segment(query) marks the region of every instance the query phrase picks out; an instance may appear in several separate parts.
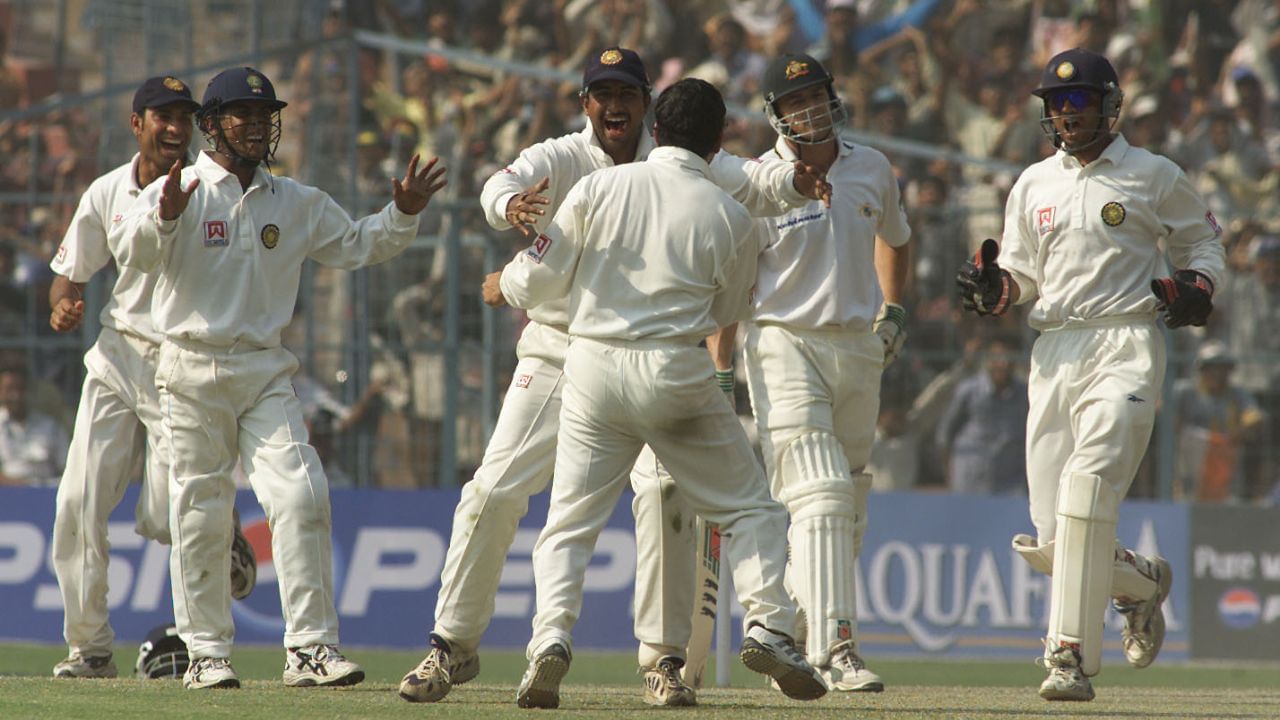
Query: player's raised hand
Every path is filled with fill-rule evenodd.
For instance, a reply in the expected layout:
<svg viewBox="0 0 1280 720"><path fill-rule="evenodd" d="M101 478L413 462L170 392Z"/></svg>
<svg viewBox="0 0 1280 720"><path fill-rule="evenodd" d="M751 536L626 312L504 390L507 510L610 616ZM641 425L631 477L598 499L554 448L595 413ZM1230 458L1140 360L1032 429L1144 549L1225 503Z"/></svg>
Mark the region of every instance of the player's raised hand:
<svg viewBox="0 0 1280 720"><path fill-rule="evenodd" d="M813 166L797 160L794 164L795 174L793 184L797 192L811 199L821 200L826 208L831 206L832 186L826 181L826 173Z"/></svg>
<svg viewBox="0 0 1280 720"><path fill-rule="evenodd" d="M69 297L62 297L52 309L50 319L50 326L57 332L69 332L79 327L83 319L85 305L82 299L73 300Z"/></svg>
<svg viewBox="0 0 1280 720"><path fill-rule="evenodd" d="M959 270L956 277L957 289L965 309L980 315L1003 315L1017 298L1013 292L1016 288L1009 272L998 265L999 244L993 239L988 238L984 240L978 252L972 260L966 262Z"/></svg>
<svg viewBox="0 0 1280 720"><path fill-rule="evenodd" d="M447 180L442 177L448 168L439 164L439 157L434 157L425 164L421 171L417 170L420 155L416 154L411 158L403 179L393 179L393 199L397 208L405 214L414 215L424 210L434 194L447 185Z"/></svg>
<svg viewBox="0 0 1280 720"><path fill-rule="evenodd" d="M507 302L500 288L500 284L501 270L487 274L482 284L482 299L485 304L496 308L504 306Z"/></svg>
<svg viewBox="0 0 1280 720"><path fill-rule="evenodd" d="M543 177L534 186L513 196L508 202L505 212L505 219L513 226L517 228L527 237L532 237L536 232L533 226L539 216L546 215L543 207L550 203L549 198L542 194L548 189L550 182L549 177Z"/></svg>
<svg viewBox="0 0 1280 720"><path fill-rule="evenodd" d="M199 184L199 178L193 178L192 182L183 190L181 183L182 160L178 158L170 168L163 185L159 202L159 217L165 221L176 220L186 208L191 195Z"/></svg>

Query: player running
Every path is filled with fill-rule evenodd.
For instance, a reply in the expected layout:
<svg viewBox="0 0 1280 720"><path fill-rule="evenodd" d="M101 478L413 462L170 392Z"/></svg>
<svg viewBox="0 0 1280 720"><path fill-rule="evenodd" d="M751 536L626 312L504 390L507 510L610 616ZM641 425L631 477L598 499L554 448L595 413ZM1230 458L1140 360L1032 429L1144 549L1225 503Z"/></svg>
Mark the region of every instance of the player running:
<svg viewBox="0 0 1280 720"><path fill-rule="evenodd" d="M1132 482L1150 438L1166 370L1165 341L1154 320L1161 311L1167 328L1204 324L1211 311L1213 288L1224 272L1225 256L1215 219L1181 170L1170 160L1131 145L1113 129L1124 100L1116 72L1105 57L1077 47L1051 58L1034 93L1043 101L1042 127L1058 151L1024 171L1008 195L1002 247L987 239L976 257L956 277L965 307L980 315L1002 315L1012 304L1033 302L1028 323L1040 333L1032 349L1027 438L1027 471L1030 511L1037 537L1015 536L1013 545L1035 569L1052 574L1049 623L1043 660L1049 672L1038 693L1048 701L1094 699L1090 677L1100 672L1106 605L1111 599L1125 620L1122 636L1126 657L1134 667L1148 667L1160 650L1165 631L1162 607L1172 581L1169 563L1162 558L1139 556L1116 541L1119 507ZM1162 245L1176 270L1167 278Z"/></svg>
<svg viewBox="0 0 1280 720"><path fill-rule="evenodd" d="M151 323L150 304L156 278L122 266L101 316L101 332L85 356L86 372L65 468L57 494L51 553L65 612L64 634L70 653L52 669L55 677L74 678L116 677L107 602L108 517L133 479L144 476L136 512L138 534L162 543L170 543L169 520L168 463L160 425L160 411L154 382L156 353L162 338ZM106 237L143 189L176 163L185 163L193 129L193 112L199 108L186 84L171 75L147 79L133 95L131 125L139 152L127 163L96 179L84 194L51 266L55 273L50 292L50 326L63 334L80 328L84 315L83 289L94 274L114 259ZM232 598L246 598L256 582L256 559L237 522L231 547L230 589Z"/></svg>

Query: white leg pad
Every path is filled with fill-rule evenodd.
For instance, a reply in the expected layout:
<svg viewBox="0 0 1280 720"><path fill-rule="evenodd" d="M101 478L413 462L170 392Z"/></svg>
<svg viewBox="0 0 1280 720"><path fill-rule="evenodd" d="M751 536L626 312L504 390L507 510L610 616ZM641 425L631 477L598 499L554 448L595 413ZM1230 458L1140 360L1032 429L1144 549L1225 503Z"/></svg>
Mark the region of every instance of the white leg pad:
<svg viewBox="0 0 1280 720"><path fill-rule="evenodd" d="M1118 493L1098 476L1074 473L1067 476L1060 487L1057 500L1057 520L1049 626L1049 653L1063 645L1076 646L1080 659L1082 672L1087 676L1096 675L1100 669L1105 614L1111 593L1111 580L1115 551L1115 535L1120 499Z"/></svg>
<svg viewBox="0 0 1280 720"><path fill-rule="evenodd" d="M857 512L856 490L843 451L835 437L826 433L807 433L789 444L779 459L778 467L791 475L784 479L780 500L786 505L791 517L791 583L806 612L808 658L817 667L829 664L831 647L844 640L853 639L856 631L856 600L853 574Z"/></svg>
<svg viewBox="0 0 1280 720"><path fill-rule="evenodd" d="M853 474L854 490L855 517L854 534L854 558L859 557L862 548L863 538L868 526L868 500L872 485L872 476L867 473Z"/></svg>
<svg viewBox="0 0 1280 720"><path fill-rule="evenodd" d="M1144 600L1153 596L1158 588L1153 560L1127 549L1116 541L1111 583L1111 597L1127 601ZM1054 550L1055 544L1052 540L1044 545L1037 545L1034 537L1020 533L1013 538L1012 547L1034 570L1046 575L1053 575Z"/></svg>

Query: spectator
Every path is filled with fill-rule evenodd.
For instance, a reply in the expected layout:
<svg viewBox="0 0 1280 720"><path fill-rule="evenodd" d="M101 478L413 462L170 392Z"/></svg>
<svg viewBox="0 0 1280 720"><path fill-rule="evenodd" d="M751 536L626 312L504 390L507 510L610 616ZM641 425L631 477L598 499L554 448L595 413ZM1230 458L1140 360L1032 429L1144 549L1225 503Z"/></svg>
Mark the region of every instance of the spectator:
<svg viewBox="0 0 1280 720"><path fill-rule="evenodd" d="M54 419L44 414L30 410L27 395L27 375L25 369L18 366L8 366L0 370L0 485L56 486L64 468L69 442L68 434Z"/></svg>
<svg viewBox="0 0 1280 720"><path fill-rule="evenodd" d="M1180 379L1174 384L1172 401L1178 451L1174 498L1207 502L1250 499L1260 494L1258 483L1262 470L1255 454L1263 435L1265 415L1248 391L1229 383L1236 361L1225 344L1219 341L1209 341L1202 345L1196 355L1196 377Z"/></svg>
<svg viewBox="0 0 1280 720"><path fill-rule="evenodd" d="M1008 341L996 338L987 345L984 371L960 383L937 431L937 444L947 458L949 485L954 492L1011 494L1026 492L1026 475L1024 453L1026 420L1029 408L1027 382L1013 374L1016 348Z"/></svg>
<svg viewBox="0 0 1280 720"><path fill-rule="evenodd" d="M687 73L687 77L694 77L706 80L721 90L727 102L746 104L752 102L759 89L759 82L766 65L765 58L749 49L746 44L747 36L743 26L727 12L711 17L704 26L711 57Z"/></svg>

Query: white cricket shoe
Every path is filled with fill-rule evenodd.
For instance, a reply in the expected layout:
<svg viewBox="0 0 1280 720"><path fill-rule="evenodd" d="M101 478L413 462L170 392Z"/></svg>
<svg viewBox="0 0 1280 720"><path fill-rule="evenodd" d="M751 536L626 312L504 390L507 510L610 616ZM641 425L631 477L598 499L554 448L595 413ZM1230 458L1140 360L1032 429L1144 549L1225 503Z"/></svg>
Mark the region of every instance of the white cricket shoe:
<svg viewBox="0 0 1280 720"><path fill-rule="evenodd" d="M646 688L644 700L649 705L676 707L697 706L695 690L683 682L681 671L685 664L684 659L674 656L663 656L654 666L643 669Z"/></svg>
<svg viewBox="0 0 1280 720"><path fill-rule="evenodd" d="M287 649L283 680L285 685L292 687L343 686L354 685L363 681L365 674L359 665L346 659L334 645L319 644Z"/></svg>
<svg viewBox="0 0 1280 720"><path fill-rule="evenodd" d="M530 663L522 678L516 697L518 708L540 708L551 709L558 708L560 700L559 691L560 684L567 673L571 662L571 654L563 644L556 642L541 651Z"/></svg>
<svg viewBox="0 0 1280 720"><path fill-rule="evenodd" d="M851 640L846 640L832 648L830 665L818 669L830 690L845 692L883 692L884 686L882 678L866 668L865 663L856 651L856 644Z"/></svg>
<svg viewBox="0 0 1280 720"><path fill-rule="evenodd" d="M791 638L786 635L771 631L759 625L753 625L748 631L740 652L740 658L746 667L756 672L770 676L776 682L779 689L790 698L798 700L815 700L826 694L827 688L819 674L796 649Z"/></svg>
<svg viewBox="0 0 1280 720"><path fill-rule="evenodd" d="M183 685L187 689L240 688L240 680L227 658L202 657L193 659L183 676Z"/></svg>
<svg viewBox="0 0 1280 720"><path fill-rule="evenodd" d="M1049 670L1049 675L1040 687L1039 693L1042 698L1051 701L1092 701L1095 696L1091 683L1080 668L1080 659L1074 648L1067 646L1060 646L1046 658L1039 659Z"/></svg>
<svg viewBox="0 0 1280 720"><path fill-rule="evenodd" d="M110 652L103 655L86 656L78 652L73 652L65 659L57 663L53 669L53 676L57 678L97 678L104 679L117 677L118 673Z"/></svg>
<svg viewBox="0 0 1280 720"><path fill-rule="evenodd" d="M1155 595L1144 601L1133 603L1112 602L1115 608L1124 618L1125 623L1122 629L1122 642L1127 660L1134 668L1145 668L1152 664L1162 647L1166 629L1162 605L1171 588L1172 574L1170 563L1162 557L1146 558L1158 586Z"/></svg>
<svg viewBox="0 0 1280 720"><path fill-rule="evenodd" d="M257 573L257 565L256 554L242 531L238 510L233 510L234 530L231 551L231 568L230 575L231 597L237 600L243 600L250 594L256 585Z"/></svg>
<svg viewBox="0 0 1280 720"><path fill-rule="evenodd" d="M400 697L410 702L437 702L447 696L455 684L462 684L476 677L479 672L479 660L476 654L461 656L453 651L449 643L440 636L432 634L430 638L431 649L425 658L402 679L399 690Z"/></svg>

